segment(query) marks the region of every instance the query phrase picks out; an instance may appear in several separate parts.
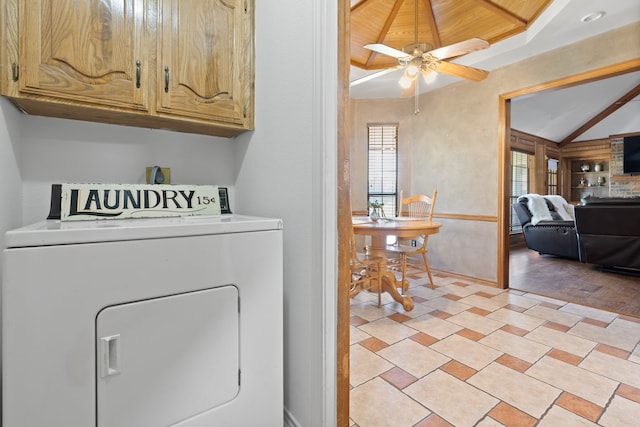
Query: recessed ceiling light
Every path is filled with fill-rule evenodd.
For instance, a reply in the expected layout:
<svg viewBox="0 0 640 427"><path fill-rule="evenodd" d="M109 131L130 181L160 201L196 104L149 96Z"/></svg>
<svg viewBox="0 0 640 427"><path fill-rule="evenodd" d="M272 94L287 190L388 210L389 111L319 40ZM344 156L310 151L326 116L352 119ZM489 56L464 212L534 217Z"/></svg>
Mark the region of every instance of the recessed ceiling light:
<svg viewBox="0 0 640 427"><path fill-rule="evenodd" d="M593 12L586 15L581 18L582 23L583 22L590 22L595 21L601 18L605 15L605 11L601 11L597 12Z"/></svg>

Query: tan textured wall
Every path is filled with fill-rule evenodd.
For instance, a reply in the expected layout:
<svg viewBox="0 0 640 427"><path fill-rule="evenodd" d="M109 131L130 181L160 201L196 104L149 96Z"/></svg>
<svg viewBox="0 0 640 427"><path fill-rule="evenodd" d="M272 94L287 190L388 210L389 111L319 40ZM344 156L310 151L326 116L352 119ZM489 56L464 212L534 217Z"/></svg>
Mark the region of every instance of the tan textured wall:
<svg viewBox="0 0 640 427"><path fill-rule="evenodd" d="M439 189L436 213L497 216L498 208L498 131L498 95L640 57L640 22L635 24L492 71L487 79L481 82L461 82L422 95L420 101L420 115L413 116L413 99L352 100L351 179L353 208L366 209L366 124L372 122L398 122L400 126L400 188L411 193L430 193L435 185ZM444 219L439 221L444 224L440 234L430 239L430 263L434 268L495 282L497 278L498 231L497 222Z"/></svg>

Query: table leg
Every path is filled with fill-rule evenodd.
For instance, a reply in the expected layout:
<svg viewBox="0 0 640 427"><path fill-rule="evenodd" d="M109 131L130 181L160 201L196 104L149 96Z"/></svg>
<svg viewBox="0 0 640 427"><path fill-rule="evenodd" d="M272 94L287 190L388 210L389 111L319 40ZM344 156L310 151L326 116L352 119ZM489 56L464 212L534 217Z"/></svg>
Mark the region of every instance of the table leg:
<svg viewBox="0 0 640 427"><path fill-rule="evenodd" d="M401 281L398 281L394 273L390 271L386 270L386 261L382 266L382 291L387 293L397 302L401 304L406 311L410 311L414 308L414 303L411 297L400 294L398 288L403 289ZM377 237L372 237L371 253L375 256L381 257L386 260L385 243L386 245L386 236L381 238Z"/></svg>
<svg viewBox="0 0 640 427"><path fill-rule="evenodd" d="M414 308L414 303L411 297L403 295L398 292L398 282L396 278L394 273L390 271L383 272L382 281L382 291L387 293L397 302L401 304L406 311L410 311Z"/></svg>

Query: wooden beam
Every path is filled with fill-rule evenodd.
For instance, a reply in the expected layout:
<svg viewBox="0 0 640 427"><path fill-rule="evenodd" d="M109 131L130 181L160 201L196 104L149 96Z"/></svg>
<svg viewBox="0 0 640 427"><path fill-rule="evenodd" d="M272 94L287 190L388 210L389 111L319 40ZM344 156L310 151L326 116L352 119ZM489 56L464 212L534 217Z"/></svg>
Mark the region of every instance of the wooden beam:
<svg viewBox="0 0 640 427"><path fill-rule="evenodd" d="M404 0L396 0L392 9L389 15L386 20L384 25L379 33L375 43L383 43L384 39L387 34L401 7ZM367 70L375 58L377 52L371 51L365 67Z"/></svg>
<svg viewBox="0 0 640 427"><path fill-rule="evenodd" d="M559 146L562 147L573 141L574 139L588 130L620 108L640 94L640 84L639 84L613 103L607 107L573 132L559 143Z"/></svg>
<svg viewBox="0 0 640 427"><path fill-rule="evenodd" d="M488 9L512 23L519 27L526 27L528 24L528 22L500 6L488 0L475 0L483 6Z"/></svg>
<svg viewBox="0 0 640 427"><path fill-rule="evenodd" d="M546 90L556 90L574 86L599 80L604 78L608 78L640 70L640 58L635 58L630 60L602 67L567 77L563 77L558 79L505 93L500 95L507 99L511 99L530 94Z"/></svg>
<svg viewBox="0 0 640 427"><path fill-rule="evenodd" d="M425 12L425 17L430 31L432 35L434 48L442 47L442 44L438 29L437 24L435 20L433 9L431 2L431 0L424 0Z"/></svg>

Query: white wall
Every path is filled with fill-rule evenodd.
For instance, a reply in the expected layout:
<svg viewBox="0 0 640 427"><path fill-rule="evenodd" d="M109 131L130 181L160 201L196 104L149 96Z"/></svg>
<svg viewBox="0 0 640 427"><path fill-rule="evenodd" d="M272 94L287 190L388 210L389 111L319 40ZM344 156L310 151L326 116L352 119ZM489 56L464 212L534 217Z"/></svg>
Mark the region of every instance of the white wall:
<svg viewBox="0 0 640 427"><path fill-rule="evenodd" d="M21 114L5 99L0 97L0 248L4 248L4 232L22 225L22 198L21 179L19 167L20 157L20 150ZM2 266L0 262L0 275L2 271Z"/></svg>
<svg viewBox="0 0 640 427"><path fill-rule="evenodd" d="M335 177L332 170L335 162L335 101L336 45L331 43L337 34L334 2L304 2L296 0L256 0L256 130L232 139L21 115L5 98L0 100L0 235L13 227L44 219L48 213L50 184L76 181L134 183L143 182L144 167L156 164L172 168L172 183L213 184L231 187L231 206L234 212L284 218L285 400L289 424L304 426L332 425L335 421L333 395L335 362L334 329L324 325L333 325L335 310L332 296L335 280Z"/></svg>
<svg viewBox="0 0 640 427"><path fill-rule="evenodd" d="M241 149L238 153L237 203L239 207L266 216L278 216L284 219L285 314L285 368L290 374L285 377L285 400L294 422L301 426L332 425L335 421L332 393L335 363L330 359L324 367L323 356L335 358L335 349L330 346L336 330L332 329L335 301L328 297L328 320L322 321L325 311L323 293L333 291L335 278L325 277L321 263L327 252L335 254L335 244L330 243L337 230L325 213L335 220L335 173L331 170L335 165L335 154L324 152L335 147L336 136L332 129L334 117L324 117L323 107L335 111L337 88L330 81L337 72L336 46L331 44L337 33L335 15L329 2L277 1L256 1L256 51L268 57L268 61L256 61L256 104L260 107L256 115L256 132L238 137ZM336 264L330 257L326 265L335 272ZM328 395L326 409L322 404L325 391ZM325 96L335 98L323 106ZM259 19L267 15L275 18ZM329 79L328 87L322 84Z"/></svg>
<svg viewBox="0 0 640 427"><path fill-rule="evenodd" d="M176 184L211 184L230 187L235 183L236 173L232 160L238 147L234 140L208 136L61 119L32 116L25 116L19 145L24 159L20 167L23 179L23 210L24 224L46 219L49 207L48 201L51 183L73 182L128 183L145 183L145 167L157 165L171 168L171 183Z"/></svg>

